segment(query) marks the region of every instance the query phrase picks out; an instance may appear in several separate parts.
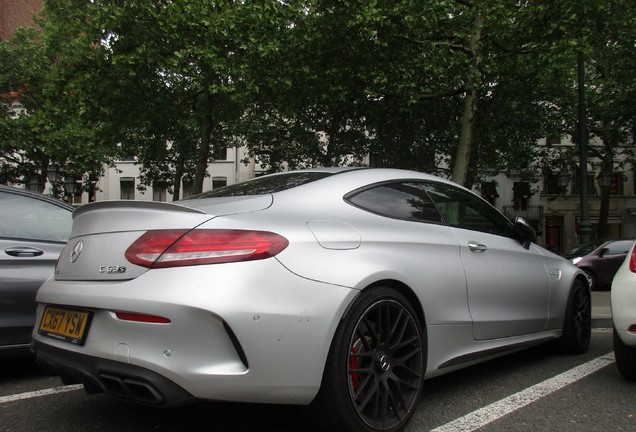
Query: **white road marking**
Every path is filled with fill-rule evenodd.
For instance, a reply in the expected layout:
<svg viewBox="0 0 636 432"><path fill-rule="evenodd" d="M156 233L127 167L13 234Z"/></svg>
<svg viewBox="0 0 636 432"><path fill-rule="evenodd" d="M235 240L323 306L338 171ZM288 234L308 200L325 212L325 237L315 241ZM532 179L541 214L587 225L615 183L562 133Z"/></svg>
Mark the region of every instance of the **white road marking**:
<svg viewBox="0 0 636 432"><path fill-rule="evenodd" d="M446 424L432 430L430 432L469 432L474 431L498 419L530 404L607 366L614 361L614 352L607 354L590 361L503 399L493 403Z"/></svg>
<svg viewBox="0 0 636 432"><path fill-rule="evenodd" d="M21 400L44 396L78 390L84 387L80 384L78 385L71 385L34 391L0 397L0 404Z"/></svg>

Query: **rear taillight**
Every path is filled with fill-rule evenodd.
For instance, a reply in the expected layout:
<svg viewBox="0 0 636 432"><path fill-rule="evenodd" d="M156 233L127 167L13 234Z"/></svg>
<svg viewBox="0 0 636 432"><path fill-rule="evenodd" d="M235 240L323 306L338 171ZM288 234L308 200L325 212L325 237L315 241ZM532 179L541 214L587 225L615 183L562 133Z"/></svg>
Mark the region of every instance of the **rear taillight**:
<svg viewBox="0 0 636 432"><path fill-rule="evenodd" d="M135 241L125 252L126 259L133 264L148 268L161 268L247 261L265 259L276 255L288 246L288 241L283 237L274 233L261 231L229 230L156 230L147 232Z"/></svg>
<svg viewBox="0 0 636 432"><path fill-rule="evenodd" d="M634 247L633 249L632 247L631 255L629 259L629 267L630 271L636 273L636 247Z"/></svg>

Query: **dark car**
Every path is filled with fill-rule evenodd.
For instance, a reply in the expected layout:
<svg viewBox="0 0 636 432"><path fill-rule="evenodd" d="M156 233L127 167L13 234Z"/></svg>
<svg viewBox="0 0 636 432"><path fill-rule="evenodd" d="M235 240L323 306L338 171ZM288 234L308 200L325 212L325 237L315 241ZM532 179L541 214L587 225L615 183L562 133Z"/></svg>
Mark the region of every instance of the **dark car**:
<svg viewBox="0 0 636 432"><path fill-rule="evenodd" d="M609 288L616 272L624 260L634 241L629 239L613 240L604 239L585 243L575 248L566 254L566 258L570 259L576 266L585 271L589 278L592 289L600 289Z"/></svg>
<svg viewBox="0 0 636 432"><path fill-rule="evenodd" d="M28 354L30 350L31 333L34 325L36 304L35 300L36 292L45 280L53 274L55 264L68 239L71 229L73 207L61 201L45 195L34 193L8 186L0 186L0 359Z"/></svg>

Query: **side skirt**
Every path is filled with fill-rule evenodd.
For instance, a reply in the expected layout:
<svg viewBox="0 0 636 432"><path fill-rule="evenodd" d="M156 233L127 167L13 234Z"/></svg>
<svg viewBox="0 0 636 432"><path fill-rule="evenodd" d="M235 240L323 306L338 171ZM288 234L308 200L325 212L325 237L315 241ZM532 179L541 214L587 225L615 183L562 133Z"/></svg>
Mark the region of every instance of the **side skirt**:
<svg viewBox="0 0 636 432"><path fill-rule="evenodd" d="M481 351L473 352L468 354L453 358L439 365L438 369L442 369L452 367L456 367L465 363L474 363L501 356L542 344L555 339L552 336L539 339L495 348L488 349Z"/></svg>

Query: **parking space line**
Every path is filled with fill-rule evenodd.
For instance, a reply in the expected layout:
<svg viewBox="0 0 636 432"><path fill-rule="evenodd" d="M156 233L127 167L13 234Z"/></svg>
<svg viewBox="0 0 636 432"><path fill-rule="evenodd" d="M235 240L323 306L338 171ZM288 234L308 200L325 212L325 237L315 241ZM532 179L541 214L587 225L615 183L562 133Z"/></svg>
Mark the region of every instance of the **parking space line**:
<svg viewBox="0 0 636 432"><path fill-rule="evenodd" d="M430 431L433 432L469 432L474 431L498 419L530 404L603 368L614 361L614 353L611 352L588 362L505 398Z"/></svg>
<svg viewBox="0 0 636 432"><path fill-rule="evenodd" d="M44 396L78 390L84 387L80 384L76 385L71 385L34 391L0 397L0 404L21 400Z"/></svg>

